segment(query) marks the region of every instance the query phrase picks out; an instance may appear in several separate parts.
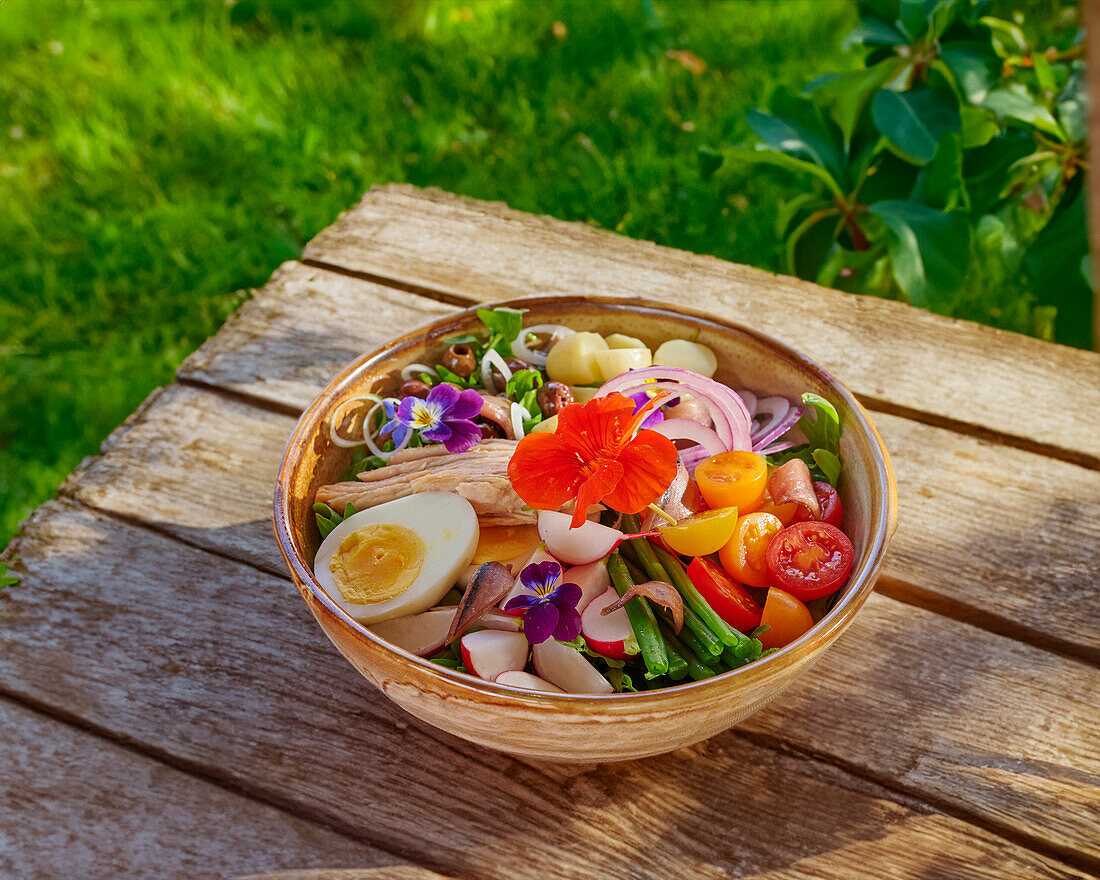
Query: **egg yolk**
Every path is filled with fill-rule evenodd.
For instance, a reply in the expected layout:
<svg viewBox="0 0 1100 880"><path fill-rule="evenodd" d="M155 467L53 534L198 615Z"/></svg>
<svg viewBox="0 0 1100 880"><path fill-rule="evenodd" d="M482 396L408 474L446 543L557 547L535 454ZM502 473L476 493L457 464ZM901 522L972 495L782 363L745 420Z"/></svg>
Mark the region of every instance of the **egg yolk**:
<svg viewBox="0 0 1100 880"><path fill-rule="evenodd" d="M539 541L538 531L535 525L488 526L480 529L477 547L470 565L477 566L490 561L509 561L523 554L529 556Z"/></svg>
<svg viewBox="0 0 1100 880"><path fill-rule="evenodd" d="M333 578L345 601L351 604L370 605L393 599L409 588L420 574L425 559L425 543L419 535L406 527L393 523L365 525L345 537L331 558L330 567Z"/></svg>

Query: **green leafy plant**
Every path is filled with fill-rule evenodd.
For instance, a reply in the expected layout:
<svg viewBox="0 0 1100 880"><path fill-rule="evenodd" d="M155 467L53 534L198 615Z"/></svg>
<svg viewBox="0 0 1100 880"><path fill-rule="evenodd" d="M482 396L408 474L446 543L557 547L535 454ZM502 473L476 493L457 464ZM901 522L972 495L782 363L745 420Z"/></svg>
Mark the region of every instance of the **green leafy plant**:
<svg viewBox="0 0 1100 880"><path fill-rule="evenodd" d="M846 49L863 52L863 68L849 73L820 75L796 95L778 90L767 113L753 109L746 120L759 141L754 145L703 152L704 170L719 175L751 165L771 166L796 176L804 190L783 204L777 225L786 270L833 287L905 300L912 304L1082 346L1089 345L1092 272L1087 258L1083 181L1086 164L1086 103L1082 35L1063 21L1046 49L1021 24L989 15L990 4L981 0L897 0L863 4L863 18L845 40Z"/></svg>
<svg viewBox="0 0 1100 880"><path fill-rule="evenodd" d="M1 589L18 584L21 580L20 576L12 574L12 575L7 574L7 565L4 563L0 563L0 589Z"/></svg>

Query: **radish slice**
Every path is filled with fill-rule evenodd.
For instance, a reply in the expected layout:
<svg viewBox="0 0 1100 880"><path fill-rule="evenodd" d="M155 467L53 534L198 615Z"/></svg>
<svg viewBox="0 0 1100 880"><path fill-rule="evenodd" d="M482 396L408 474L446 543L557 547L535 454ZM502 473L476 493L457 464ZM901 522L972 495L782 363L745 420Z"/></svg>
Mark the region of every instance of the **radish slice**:
<svg viewBox="0 0 1100 880"><path fill-rule="evenodd" d="M625 608L620 608L606 615L601 614L603 610L619 599L618 595L614 588L610 588L590 603L581 615L581 632L586 642L591 649L607 657L617 660L624 660L638 653L639 649L634 632Z"/></svg>
<svg viewBox="0 0 1100 880"><path fill-rule="evenodd" d="M538 512L538 531L549 552L557 559L570 564L578 565L593 562L607 556L624 537L622 532L591 521L586 521L578 528L570 528L571 516L560 512L543 510Z"/></svg>
<svg viewBox="0 0 1100 880"><path fill-rule="evenodd" d="M540 677L521 671L506 671L497 676L495 683L528 690L556 693L563 693L562 689Z"/></svg>
<svg viewBox="0 0 1100 880"><path fill-rule="evenodd" d="M578 612L583 612L588 605L610 587L610 578L605 562L602 558L590 563L572 567L563 572L561 583L575 583L581 587L582 595L577 605Z"/></svg>
<svg viewBox="0 0 1100 880"><path fill-rule="evenodd" d="M392 619L370 625L369 629L376 635L397 647L419 656L431 655L443 647L447 633L458 609L452 607L439 609Z"/></svg>
<svg viewBox="0 0 1100 880"><path fill-rule="evenodd" d="M474 626L482 627L495 630L514 632L519 632L522 626L521 621L512 615L506 615L496 610L490 610L481 615L475 622ZM429 610L431 612L445 612L453 616L458 606L438 606Z"/></svg>
<svg viewBox="0 0 1100 880"><path fill-rule="evenodd" d="M610 694L615 692L613 687L580 652L573 648L549 638L547 641L534 645L532 650L534 667L541 677L571 694Z"/></svg>
<svg viewBox="0 0 1100 880"><path fill-rule="evenodd" d="M512 670L521 671L526 664L528 649L527 637L521 633L514 633L491 630L482 630L464 635L461 640L461 651L463 662L467 669L482 679L493 681L503 672Z"/></svg>

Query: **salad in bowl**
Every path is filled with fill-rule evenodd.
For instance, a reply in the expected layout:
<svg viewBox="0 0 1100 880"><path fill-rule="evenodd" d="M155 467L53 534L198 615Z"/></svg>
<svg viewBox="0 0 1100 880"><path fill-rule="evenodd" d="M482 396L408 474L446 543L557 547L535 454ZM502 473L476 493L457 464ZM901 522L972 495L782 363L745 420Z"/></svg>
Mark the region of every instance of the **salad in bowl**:
<svg viewBox="0 0 1100 880"><path fill-rule="evenodd" d="M349 368L304 416L295 438L310 441L313 465L303 469L292 439L277 495L276 529L302 593L332 639L356 665L407 709L463 736L510 751L578 760L559 743L549 749L498 742L490 715L497 711L504 737L537 705L560 720L608 720L620 711L590 708L714 691L703 699L722 729L771 696L769 667L785 682L840 631L869 590L893 521L892 476L876 433L849 395L831 400L822 372L795 357L779 381L769 386L770 371L731 357L731 339L702 320L615 320L616 311L645 311L613 300L603 307L587 299L574 320L556 299L476 309ZM623 751L597 752L597 757L627 757L681 744L634 742ZM713 721L687 733L688 741L713 733ZM287 543L291 495L299 517ZM389 649L385 672L378 667L379 648ZM858 414L856 438L843 412ZM809 380L791 393L802 369Z"/></svg>

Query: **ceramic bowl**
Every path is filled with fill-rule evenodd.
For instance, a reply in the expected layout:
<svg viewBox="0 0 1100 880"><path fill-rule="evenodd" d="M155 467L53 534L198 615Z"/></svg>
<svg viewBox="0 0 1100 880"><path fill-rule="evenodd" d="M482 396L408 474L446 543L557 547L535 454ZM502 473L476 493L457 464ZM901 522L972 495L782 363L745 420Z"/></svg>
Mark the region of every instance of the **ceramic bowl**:
<svg viewBox="0 0 1100 880"><path fill-rule="evenodd" d="M341 371L305 411L291 437L278 478L274 501L275 533L292 577L310 610L339 651L386 696L418 718L467 740L512 754L557 761L594 762L644 757L686 746L731 727L777 696L821 656L851 621L871 591L896 522L896 492L888 454L868 414L849 391L813 362L773 339L719 318L652 301L607 297L537 297L498 304L528 310L525 324L563 323L575 329L627 333L655 346L667 338L694 336L717 352L720 365L716 378L730 386L795 398L807 390L830 399L841 415L844 471L840 489L844 510L844 528L854 544L854 566L848 582L829 613L797 641L751 665L699 682L689 682L651 692L591 696L535 693L488 682L449 670L390 645L343 612L312 576L311 563L320 542L311 507L317 487L338 480L350 461L350 451L332 445L327 427L330 414L345 398L366 392L395 393L401 367L413 362L436 362L445 348L443 338L481 329L475 309L461 311L418 328L360 357Z"/></svg>

